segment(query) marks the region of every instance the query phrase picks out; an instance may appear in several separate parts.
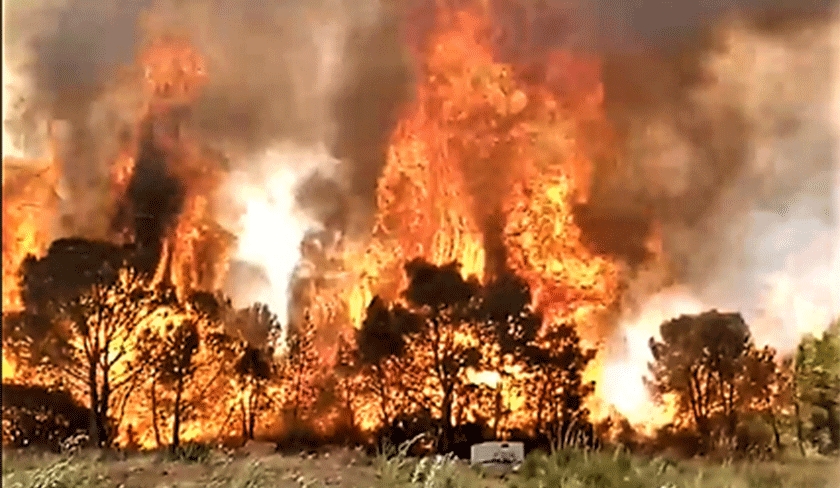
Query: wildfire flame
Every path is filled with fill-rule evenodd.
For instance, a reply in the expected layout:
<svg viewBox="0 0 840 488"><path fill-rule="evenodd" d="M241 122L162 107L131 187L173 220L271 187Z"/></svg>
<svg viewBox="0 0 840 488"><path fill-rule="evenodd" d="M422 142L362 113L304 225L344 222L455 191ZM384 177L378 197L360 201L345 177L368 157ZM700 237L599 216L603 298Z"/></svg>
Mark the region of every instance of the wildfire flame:
<svg viewBox="0 0 840 488"><path fill-rule="evenodd" d="M458 261L463 275L486 280L503 268L525 278L533 291L534 307L545 316L543 332L564 323L577 324L584 339L593 344L599 339L598 321L619 303L622 266L613 258L596 254L584 245L572 211L575 205L587 202L594 154L612 137L604 111L599 60L569 52L550 52L542 63L550 67L536 76L528 65L503 62L494 45L489 9L453 11L442 7L434 29L417 50L418 78L415 100L406 107L390 139L386 163L376 191L377 213L370 241L362 246L350 243L341 248L339 258L351 279L311 290L307 317L315 322L359 326L374 294L393 301L406 284L402 265L417 256L438 265ZM148 102L134 133L112 163L111 196L115 202L125 201L130 183L137 170L136 156L145 125L151 125L154 143L165 153L167 168L184 186L184 201L179 215L164 239L155 279L173 284L182 298L197 290L214 292L221 289L232 257L272 264L271 297L265 298L285 322L288 285L294 274L304 233L315 227L301 217L288 219L293 210L294 177L267 181L267 192L244 192L245 210L240 223L249 230L236 238L217 222L214 196L230 177L175 114L196 102L209 75L203 58L187 40L165 36L152 42L138 59ZM41 255L51 236L47 227L61 166L54 160L43 173L3 181L3 312L22 307L16 273L26 255ZM225 413L238 405L247 391L241 389L189 426L182 439L195 438L223 428ZM525 402L513 386L521 372L510 372L513 381L504 381L497 372L473 371L472 380L503 392L503 403L515 410ZM646 399L614 381L606 383L615 396L600 399L637 413ZM640 371L596 361L587 375L591 379L625 378ZM265 247L284 238L265 239L265 228L277 225L290 231L287 250ZM134 405L126 409L126 423L148 432L151 425L141 417L146 405ZM112 240L122 243L132 235L130 227L117 230ZM360 426L375 426L378 413L360 416ZM198 372L197 384L220 372L210 369ZM3 376L14 372L14 365L3 356ZM326 347L322 352L333 364L337 351ZM146 434L139 442L150 447L155 439ZM605 415L606 410L593 405L596 415ZM629 360L637 368L639 361L633 355Z"/></svg>
<svg viewBox="0 0 840 488"><path fill-rule="evenodd" d="M605 139L610 136L603 111L603 93L597 61L561 52L550 55L557 68L548 80L528 81L517 66L500 62L490 41L488 16L481 12L462 11L441 18L423 53L416 100L406 112L393 135L386 165L377 191L378 215L373 244L360 256L349 256L346 261L361 263L358 284L346 295L352 321L358 328L367 304L375 293L387 297L402 288L400 264L418 256L433 263L461 262L463 275L484 278L488 260L483 223L475 209L482 205L482 188L471 192L465 180L496 165L501 169L491 175L500 179L501 199L496 218L506 224L497 233L508 253L504 265L526 279L534 292L534 305L545 314L545 328L562 322L591 323L618 300L619 268L610 258L592 254L582 243L579 229L573 220L572 205L587 201L591 144L581 128L599 121ZM588 375L599 381L607 372L596 361ZM594 341L598 337L591 332L583 336ZM485 382L487 373L479 373L477 379Z"/></svg>

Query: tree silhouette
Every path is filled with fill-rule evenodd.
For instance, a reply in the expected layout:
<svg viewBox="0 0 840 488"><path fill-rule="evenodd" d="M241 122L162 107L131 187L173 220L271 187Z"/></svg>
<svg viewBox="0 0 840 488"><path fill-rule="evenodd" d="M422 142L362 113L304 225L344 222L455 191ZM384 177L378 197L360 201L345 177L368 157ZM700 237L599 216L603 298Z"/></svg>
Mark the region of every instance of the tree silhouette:
<svg viewBox="0 0 840 488"><path fill-rule="evenodd" d="M390 306L377 295L371 301L360 329L356 331L356 341L360 364L365 368L369 378L369 388L378 400L382 423L386 426L391 425L396 413L393 406L402 392L399 376L400 364L407 347L407 335L421 331L422 318L399 305Z"/></svg>
<svg viewBox="0 0 840 488"><path fill-rule="evenodd" d="M67 302L76 299L95 285L111 285L118 279L119 270L125 267L129 267L132 256L130 249L114 245L110 243L76 238L54 240L44 256L39 258L32 256L27 257L21 265L22 296L28 313L50 316L56 312L54 305Z"/></svg>
<svg viewBox="0 0 840 488"><path fill-rule="evenodd" d="M660 326L661 342L650 339L650 346L654 359L649 368L652 375L649 384L654 394L660 396L666 393L676 393L681 413L689 416L707 448L713 429L712 421L718 417L724 421L728 436L734 436L738 420L738 408L745 392L739 391L738 380L744 372L745 358L749 354L751 337L748 327L739 313L722 313L712 310L694 316L686 315L667 321Z"/></svg>
<svg viewBox="0 0 840 488"><path fill-rule="evenodd" d="M234 368L243 439L253 439L257 421L259 414L268 407L267 385L277 374L277 365L274 358L275 349L278 345L277 342L282 334L282 327L278 319L265 304L256 303L250 307L237 312L235 319L237 331L248 337L264 339L264 343L252 344L246 340L238 341L236 347Z"/></svg>
<svg viewBox="0 0 840 488"><path fill-rule="evenodd" d="M90 437L99 447L110 446L113 430L109 418L115 395L122 392L125 399L129 393L122 390L135 386L135 380L143 369L129 352L135 348L142 331L156 318L166 319L167 312L162 307L169 297L149 288L134 270L122 269L114 283L108 285L94 284L88 292L70 301L57 303L58 316L65 339L62 357L53 358L56 365L71 379L84 385L88 396L91 410Z"/></svg>
<svg viewBox="0 0 840 488"><path fill-rule="evenodd" d="M585 427L588 413L584 405L585 400L594 390L594 383L584 383L582 375L588 364L595 358L596 350L583 348L579 337L574 326L569 324L553 325L525 350L527 364L534 375L531 395L536 421L535 431L553 440L555 444L563 445L581 429Z"/></svg>
<svg viewBox="0 0 840 488"><path fill-rule="evenodd" d="M466 371L471 368L478 369L482 361L482 357L476 335L469 332L476 332L475 309L480 286L476 281L463 279L456 262L439 267L416 258L404 266L409 283L404 295L415 313L423 318L423 327L412 336L412 343L427 351L431 361L430 365L439 395L437 400L442 428L439 449L443 452L450 451L454 438L453 410L456 395L467 385Z"/></svg>
<svg viewBox="0 0 840 488"><path fill-rule="evenodd" d="M288 402L286 409L291 421L296 425L307 418L318 398L318 383L320 371L322 366L318 352L315 347L315 325L306 313L304 319L299 323L289 327L286 342L288 346L285 360L282 365L282 376L288 387Z"/></svg>
<svg viewBox="0 0 840 488"><path fill-rule="evenodd" d="M771 428L773 432L775 446L777 450L782 448L779 418L786 406L790 405L792 400L791 376L788 369L777 361L776 351L770 347L758 348L751 345L743 358L743 370L738 379L736 388L740 395L741 404L738 409L743 413L752 412L759 414Z"/></svg>
<svg viewBox="0 0 840 488"><path fill-rule="evenodd" d="M232 352L235 342L224 333L224 323L219 319L220 315L211 313L194 301L195 295L184 301L172 300L167 305L171 319L157 328L144 330L136 348L136 355L146 367L142 380L151 419L151 432L158 447L166 443L161 430L164 425L169 429L169 446L173 451L180 446L185 425L198 419L203 415L211 415L207 407L217 402L207 401L207 397L218 394L225 375L230 374L234 361ZM168 294L174 297L175 291L168 288Z"/></svg>
<svg viewBox="0 0 840 488"><path fill-rule="evenodd" d="M481 301L477 318L488 325L500 347L500 354L512 354L520 358L526 356L528 347L536 338L543 321L543 317L532 309L531 304L532 298L529 286L525 280L511 273L505 273L482 288L480 296Z"/></svg>
<svg viewBox="0 0 840 488"><path fill-rule="evenodd" d="M178 325L168 324L166 333L163 338L161 346L162 354L158 367L158 378L163 385L174 390L174 397L172 409L172 438L170 446L173 450L180 446L180 434L183 417L185 390L193 380L197 367L195 359L199 349L200 337L197 322L190 319L186 319Z"/></svg>
<svg viewBox="0 0 840 488"><path fill-rule="evenodd" d="M501 273L481 289L475 318L480 325L480 336L485 346L483 350L488 369L496 372L502 380L506 381L513 377L508 371L517 366L528 366L527 360L543 321L543 317L532 309L531 304L532 299L530 289L525 280L511 273ZM502 393L502 385L496 385L493 401L493 430L498 436L501 420L510 412L503 410Z"/></svg>
<svg viewBox="0 0 840 488"><path fill-rule="evenodd" d="M239 404L242 417L242 434L244 439L254 439L254 435L258 413L265 407L266 392L265 390L267 382L271 379L274 373L273 355L273 348L258 348L246 345L240 357L235 366L240 400Z"/></svg>

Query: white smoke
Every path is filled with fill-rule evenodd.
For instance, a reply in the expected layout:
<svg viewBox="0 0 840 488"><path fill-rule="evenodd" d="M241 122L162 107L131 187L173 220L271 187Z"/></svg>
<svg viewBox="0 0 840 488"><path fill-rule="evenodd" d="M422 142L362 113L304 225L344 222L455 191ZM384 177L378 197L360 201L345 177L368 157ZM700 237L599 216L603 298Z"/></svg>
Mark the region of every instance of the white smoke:
<svg viewBox="0 0 840 488"><path fill-rule="evenodd" d="M256 302L264 303L285 323L288 316L291 284L301 257L301 243L307 233L320 228L320 224L299 209L295 200L296 191L300 184L315 172L331 171L338 163L322 149L302 148L289 146L268 151L249 167L262 168L266 171L255 178L244 173L234 173L228 182L228 191L232 199L242 210L233 230L237 235L237 245L234 259L250 265L260 270L264 279L254 281L246 277L231 277L234 281L228 288L236 306L243 307Z"/></svg>
<svg viewBox="0 0 840 488"><path fill-rule="evenodd" d="M830 71L839 51L837 22L830 26L805 30L788 36L760 36L747 33L734 35L729 53L715 64L722 84L740 92L739 101L752 126L750 166L730 191L719 211L722 216L745 200L749 206L739 219L732 220L724 232L732 240L710 278L696 284L699 299L714 306L741 311L750 326L757 343L772 345L783 354L791 352L804 333L819 333L840 315L840 268L838 264L838 244L840 240L840 210L836 205L838 164L827 164L837 157L838 134L836 128L836 74Z"/></svg>
<svg viewBox="0 0 840 488"><path fill-rule="evenodd" d="M681 315L696 314L708 309L689 289L682 287L673 287L651 296L637 313L625 317L622 327L623 334L615 338L613 343L607 345L606 353L608 358L604 366L603 377L599 384L604 399L632 423L646 423L657 417L652 412L651 399L643 380L648 371L647 364L653 360L649 347L650 338L660 339L659 325L668 320Z"/></svg>
<svg viewBox="0 0 840 488"><path fill-rule="evenodd" d="M260 272L260 276L231 274L228 279L228 292L237 306L247 306L256 302L265 303L284 325L288 321L292 286L301 258L301 244L307 234L322 229L322 224L298 204L297 197L302 185L313 176L339 181L340 162L331 155L328 148L333 141L335 128L331 112L344 68L340 57L349 34L349 20L336 13L335 22L313 24L311 30L315 59L301 59L301 65L312 66L314 71L290 72L293 95L297 97L296 106L305 107L311 117L316 143L304 145L291 142L279 143L246 161L238 161L236 166L244 169L233 174L227 183L227 193L240 212L232 226L237 242L234 260L249 265Z"/></svg>
<svg viewBox="0 0 840 488"><path fill-rule="evenodd" d="M19 123L20 118L19 101L25 97L29 80L23 73L12 54L14 50L9 44L4 31L3 41L2 80L3 78L2 103L3 124L2 133L2 151L3 157L24 158L31 155L26 150L26 145L18 131L13 130L13 126ZM5 1L3 5L5 11Z"/></svg>
<svg viewBox="0 0 840 488"><path fill-rule="evenodd" d="M837 150L840 134L840 72L829 72L829 68L840 66L840 24L835 23L828 28L812 28L788 35L762 35L743 29L734 29L726 51L709 57L709 65L717 80L705 95L714 103L735 103L751 120L751 154L748 168L729 189L716 213L726 225L709 225L717 231L696 238L715 240L723 250L712 269L697 270L698 279L655 293L623 319L619 333L608 351L600 386L604 397L632 422L646 421L651 402L642 380L652 359L647 341L657 336L660 323L683 314L694 314L711 309L741 312L750 327L756 344L774 346L782 355L792 353L804 334L820 334L840 313L840 161Z"/></svg>

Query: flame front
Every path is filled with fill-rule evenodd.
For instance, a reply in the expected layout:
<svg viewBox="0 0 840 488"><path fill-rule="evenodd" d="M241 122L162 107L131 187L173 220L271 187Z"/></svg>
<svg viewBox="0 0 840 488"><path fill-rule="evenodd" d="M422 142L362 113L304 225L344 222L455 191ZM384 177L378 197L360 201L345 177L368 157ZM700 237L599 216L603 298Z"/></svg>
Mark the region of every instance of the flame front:
<svg viewBox="0 0 840 488"><path fill-rule="evenodd" d="M488 260L485 244L489 233L504 234L489 237L503 240L508 256L504 265L526 278L536 291L536 304L554 320L571 320L589 312L606 308L617 299L618 267L607 258L596 256L583 246L572 213L572 204L586 200L590 167L586 143L579 141L579 127L599 116L603 126L602 89L593 61L564 53L554 54L565 77L554 82L556 86L520 79L517 67L497 61L488 33L490 25L486 14L463 11L441 13L440 28L432 34L423 55L415 101L406 111L392 137L386 165L377 190L378 214L373 243L363 255L362 281L349 295L354 324L360 324L361 312L373 294L397 290L403 283L393 282L402 271L394 268L417 256L436 264L459 261L464 275L484 276ZM480 208L496 198L499 202L503 229L487 229L483 217L497 209ZM475 175L499 181L475 182ZM574 79L578 71L589 78Z"/></svg>
<svg viewBox="0 0 840 488"><path fill-rule="evenodd" d="M583 338L592 344L600 338L599 317L610 312L620 299L621 265L610 257L596 254L583 244L573 207L587 202L594 156L610 144L612 136L604 114L599 61L571 52L548 52L536 71L531 65L504 62L496 51L487 6L471 10L439 9L435 29L417 47L417 81L415 101L405 107L388 144L386 163L377 186L375 224L368 243L345 243L339 259L350 278L337 285L313 283L305 294L308 305L303 315L317 326L359 327L373 295L395 301L407 283L402 268L406 261L419 257L437 265L458 261L465 277L473 276L485 282L501 271L512 271L529 282L535 308L544 315L543 333L561 324L576 323ZM276 263L274 281L286 279L295 265L266 246L269 222L253 222L239 243L216 221L215 195L227 176L217 158L207 153L183 116L199 97L209 74L200 55L186 40L166 37L153 42L138 60L146 93L145 106L131 136L114 159L111 170L111 200L128 206L131 183L139 170L142 144L153 144L165 160L165 171L184 186L180 210L162 236L154 283L172 284L182 300L195 291L215 292L222 288L234 246L257 260ZM55 187L58 173L54 168L25 184L4 181L3 207L4 311L22 307L16 275L26 255L42 255L51 236L46 226L54 197L44 192ZM196 374L195 385L207 385L219 401L192 415L182 439L229 433L231 412L245 402L256 386L237 384L232 373L210 360ZM502 359L496 371L472 371L473 381L499 390L500 402L515 413L509 419L523 421L527 373L507 369ZM149 417L148 397L141 395L126 406L124 424L145 432L136 442L152 447L159 439L151 431L172 428ZM271 190L253 202L245 219L276 217L278 213L292 212L292 199L277 201ZM378 425L379 408L358 399L358 424L370 429ZM113 241L128 245L137 236L137 221L129 218L114 230ZM333 346L319 348L323 364L334 365L340 355ZM383 374L380 384L395 391L408 380ZM599 382L611 369L596 361L588 375ZM300 394L292 388L271 387L269 395L286 396ZM480 339L458 332L457 342L481 345ZM295 186L284 181L266 183L290 194ZM15 366L4 356L3 376ZM419 373L406 364L406 379ZM154 391L155 385L143 384L138 391ZM192 319L189 311L172 321ZM428 352L418 345L417 356ZM501 370L513 379L502 379ZM272 298L282 304L285 297Z"/></svg>
<svg viewBox="0 0 840 488"><path fill-rule="evenodd" d="M401 264L417 256L436 264L459 261L464 275L482 278L501 264L493 262L485 243L501 240L506 256L501 265L527 279L534 293L534 304L545 316L545 328L560 323L593 324L619 300L620 267L608 257L598 256L585 247L573 216L573 205L587 201L592 154L599 143L611 136L603 111L603 93L597 61L561 51L549 54L552 70L541 79L529 79L519 67L498 61L489 34L491 28L486 11L439 12L438 29L432 33L422 54L415 102L407 109L392 138L387 161L377 192L378 214L373 244L360 256L348 256L346 261L362 263L357 285L346 295L352 323L359 327L365 308L374 294L389 298L404 287ZM588 375L594 380L602 380L603 367L596 361ZM598 331L581 330L584 338L595 342ZM487 226L488 217L501 221L503 226ZM497 202L498 208L481 208Z"/></svg>

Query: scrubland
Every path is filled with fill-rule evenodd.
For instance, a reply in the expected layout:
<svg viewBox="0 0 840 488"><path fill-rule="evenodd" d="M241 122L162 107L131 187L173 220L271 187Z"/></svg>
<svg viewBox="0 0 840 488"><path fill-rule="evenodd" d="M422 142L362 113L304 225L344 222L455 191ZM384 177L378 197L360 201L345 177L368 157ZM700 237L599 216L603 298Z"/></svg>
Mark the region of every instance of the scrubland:
<svg viewBox="0 0 840 488"><path fill-rule="evenodd" d="M792 456L770 462L712 462L708 460L675 460L662 457L644 457L630 454L620 449L592 451L573 449L546 453L539 451L531 452L517 472L501 475L469 467L466 462L447 456L416 458L407 456L405 448L386 449L372 456L355 449L335 448L291 455L275 453L272 444L254 444L235 450L219 450L200 445L186 445L176 453L164 452L130 453L79 451L59 455L26 450L3 452L3 486L18 488L63 488L82 487L163 488L214 487L218 488L317 487L376 488L380 487L465 488L649 488L835 488L840 486L840 464L836 458L813 456L805 458Z"/></svg>

